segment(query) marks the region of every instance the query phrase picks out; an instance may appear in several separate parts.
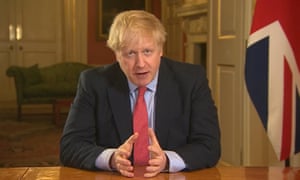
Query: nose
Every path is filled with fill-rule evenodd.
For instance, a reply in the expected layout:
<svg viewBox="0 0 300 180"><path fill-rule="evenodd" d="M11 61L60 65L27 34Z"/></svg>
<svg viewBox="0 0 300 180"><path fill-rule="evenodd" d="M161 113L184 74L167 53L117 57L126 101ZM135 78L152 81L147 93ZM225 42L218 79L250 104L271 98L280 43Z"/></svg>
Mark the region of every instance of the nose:
<svg viewBox="0 0 300 180"><path fill-rule="evenodd" d="M136 65L139 67L143 67L145 64L145 60L142 53L138 53L136 57Z"/></svg>

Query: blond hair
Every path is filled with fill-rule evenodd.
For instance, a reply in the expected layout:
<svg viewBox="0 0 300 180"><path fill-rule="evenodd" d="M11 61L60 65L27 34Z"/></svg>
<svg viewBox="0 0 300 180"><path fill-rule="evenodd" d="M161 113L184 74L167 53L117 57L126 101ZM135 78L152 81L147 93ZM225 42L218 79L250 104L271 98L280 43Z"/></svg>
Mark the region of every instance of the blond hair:
<svg viewBox="0 0 300 180"><path fill-rule="evenodd" d="M120 50L128 44L131 40L136 39L144 35L150 35L154 40L158 46L162 47L165 42L166 38L166 33L165 29L159 19L152 14L148 12L141 10L130 10L128 11L124 11L120 13L115 17L113 22L110 28L109 34L107 42L108 47L109 47L115 52Z"/></svg>

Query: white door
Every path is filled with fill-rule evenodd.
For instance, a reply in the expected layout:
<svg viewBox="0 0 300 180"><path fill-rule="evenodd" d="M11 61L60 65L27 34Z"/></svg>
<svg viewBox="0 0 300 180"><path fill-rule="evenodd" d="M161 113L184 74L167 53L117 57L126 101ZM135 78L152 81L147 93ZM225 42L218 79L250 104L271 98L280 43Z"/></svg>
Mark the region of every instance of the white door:
<svg viewBox="0 0 300 180"><path fill-rule="evenodd" d="M29 66L35 64L39 64L40 67L62 61L62 44L61 46L62 39L62 9L61 11L63 1L59 0L0 0L0 74L1 86L6 88L1 88L0 93L0 101L10 101L15 99L15 92L12 78L8 78L6 75L6 69L11 65Z"/></svg>
<svg viewBox="0 0 300 180"><path fill-rule="evenodd" d="M242 147L243 129L243 69L245 41L243 36L244 30L244 18L243 14L244 10L244 1L236 0L222 0L217 1L210 1L210 27L209 58L212 63L211 72L212 87L218 110L219 117L222 136L221 135L222 151L222 161L234 165L242 165L242 155L243 151Z"/></svg>

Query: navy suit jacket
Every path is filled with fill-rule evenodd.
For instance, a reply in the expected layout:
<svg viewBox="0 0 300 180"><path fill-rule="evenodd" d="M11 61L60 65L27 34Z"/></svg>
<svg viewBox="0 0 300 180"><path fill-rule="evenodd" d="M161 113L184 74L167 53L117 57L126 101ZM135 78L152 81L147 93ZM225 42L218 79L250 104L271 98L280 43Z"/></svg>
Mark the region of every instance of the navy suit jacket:
<svg viewBox="0 0 300 180"><path fill-rule="evenodd" d="M179 154L187 165L187 170L199 169L214 166L220 158L220 133L216 108L212 99L205 72L201 66L197 65L186 64L162 58L160 66L155 101L155 133L162 149L174 151ZM107 148L118 148L127 138L133 134L132 113L130 107L129 89L127 80L118 63L115 63L104 67L93 68L83 72L80 76L76 96L72 105L66 122L61 140L60 155L61 161L64 165L83 169L96 170L95 161L99 154Z"/></svg>

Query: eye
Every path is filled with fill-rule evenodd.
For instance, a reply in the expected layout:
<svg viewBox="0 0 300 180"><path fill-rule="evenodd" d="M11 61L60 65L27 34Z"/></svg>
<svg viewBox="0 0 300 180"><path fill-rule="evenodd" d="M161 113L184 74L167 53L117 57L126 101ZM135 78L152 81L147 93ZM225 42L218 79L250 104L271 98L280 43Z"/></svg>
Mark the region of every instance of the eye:
<svg viewBox="0 0 300 180"><path fill-rule="evenodd" d="M147 49L146 48L143 52L144 55L148 55L147 56L152 54L153 50Z"/></svg>
<svg viewBox="0 0 300 180"><path fill-rule="evenodd" d="M136 55L136 52L134 51L130 51L125 55L128 57L132 57Z"/></svg>

